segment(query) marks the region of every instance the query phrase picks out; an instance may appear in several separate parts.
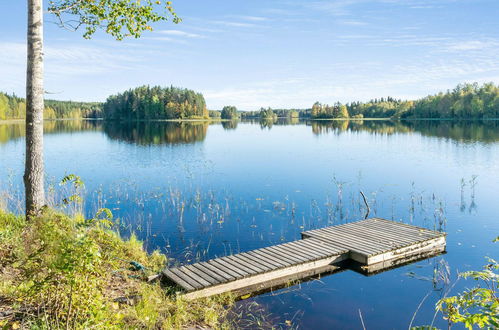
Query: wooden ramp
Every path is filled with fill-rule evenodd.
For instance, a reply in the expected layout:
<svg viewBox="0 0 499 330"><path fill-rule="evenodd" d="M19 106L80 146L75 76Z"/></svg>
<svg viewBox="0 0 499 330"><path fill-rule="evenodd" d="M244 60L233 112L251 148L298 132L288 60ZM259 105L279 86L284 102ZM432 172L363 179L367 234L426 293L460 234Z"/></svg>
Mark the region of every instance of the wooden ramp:
<svg viewBox="0 0 499 330"><path fill-rule="evenodd" d="M163 274L167 281L173 282L185 291L184 297L188 299L200 298L231 291L241 294L254 291L260 291L269 287L275 287L287 282L339 269L340 262L350 259L359 265L361 270L366 273L375 272L404 263L443 252L445 248L445 233L437 232L397 222L376 218L303 232L301 240L295 241L179 267L164 269Z"/></svg>

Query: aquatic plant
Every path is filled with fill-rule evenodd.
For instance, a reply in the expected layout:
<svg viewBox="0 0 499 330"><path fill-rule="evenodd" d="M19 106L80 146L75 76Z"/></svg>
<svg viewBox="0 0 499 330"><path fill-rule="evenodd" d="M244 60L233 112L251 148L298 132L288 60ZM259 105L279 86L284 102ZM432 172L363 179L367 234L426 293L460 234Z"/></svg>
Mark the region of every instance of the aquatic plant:
<svg viewBox="0 0 499 330"><path fill-rule="evenodd" d="M449 329L454 324L461 323L470 330L476 327L499 328L499 298L498 294L499 284L499 263L495 260L491 258L486 258L488 262L481 271L471 271L460 273L460 277L465 279L469 278L480 283L476 286L466 290L456 296L446 297L440 300L437 304L437 310L442 312L444 317L448 322ZM494 241L499 241L499 236Z"/></svg>

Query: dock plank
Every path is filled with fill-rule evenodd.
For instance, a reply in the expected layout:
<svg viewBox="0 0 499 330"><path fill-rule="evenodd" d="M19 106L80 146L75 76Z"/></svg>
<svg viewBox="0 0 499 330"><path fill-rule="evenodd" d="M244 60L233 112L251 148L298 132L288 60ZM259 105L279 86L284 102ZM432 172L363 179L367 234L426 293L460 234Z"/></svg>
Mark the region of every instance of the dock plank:
<svg viewBox="0 0 499 330"><path fill-rule="evenodd" d="M200 262L199 265L212 271L212 272L221 276L227 281L237 280L235 279L239 278L235 276L230 273L226 270L221 269L220 267L216 267L216 265L206 262Z"/></svg>
<svg viewBox="0 0 499 330"><path fill-rule="evenodd" d="M168 278L175 282L177 284L184 288L188 291L191 291L196 289L196 287L192 285L181 277L177 275L171 271L167 268L163 270L163 274Z"/></svg>
<svg viewBox="0 0 499 330"><path fill-rule="evenodd" d="M284 267L290 264L283 263L274 259L271 255L267 254L264 254L262 255L258 253L258 250L253 250L255 251L251 251L247 252L247 254L253 257L266 262L270 264L274 269L277 268Z"/></svg>
<svg viewBox="0 0 499 330"><path fill-rule="evenodd" d="M266 254L264 255L269 255L275 258L280 261L284 262L288 265L290 265L294 264L298 262L296 258L282 254L279 253L278 250L273 247L268 247L270 248L265 248L257 250L257 251Z"/></svg>
<svg viewBox="0 0 499 330"><path fill-rule="evenodd" d="M181 271L177 268L172 268L169 270L177 276L181 278L181 279L189 284L189 286L193 287L196 289L200 289L204 287L203 285L196 281L186 274Z"/></svg>
<svg viewBox="0 0 499 330"><path fill-rule="evenodd" d="M359 269L368 272L381 271L385 268L403 264L424 257L429 257L445 251L445 238L446 234L415 226L379 218L373 218L364 220L302 232L302 240L288 242L183 266L164 269L163 275L185 291L185 296L191 299L213 295L229 291L260 290L278 283L286 283L287 278L296 279L332 269L338 269L339 262L349 258L361 263Z"/></svg>
<svg viewBox="0 0 499 330"><path fill-rule="evenodd" d="M283 257L293 261L293 263L305 262L309 259L308 258L300 255L298 255L290 251L283 246L279 246L274 246L268 249L279 255L283 256Z"/></svg>
<svg viewBox="0 0 499 330"><path fill-rule="evenodd" d="M280 267L285 267L290 265L294 263L294 261L291 261L287 259L285 259L268 250L262 249L259 249L248 252L254 254L263 258L270 260Z"/></svg>
<svg viewBox="0 0 499 330"><path fill-rule="evenodd" d="M251 263L248 262L241 257L236 254L237 255L226 256L225 259L227 262L231 263L235 266L239 267L243 270L248 272L250 274L256 274L261 272L265 270L260 268L256 266L255 266Z"/></svg>
<svg viewBox="0 0 499 330"><path fill-rule="evenodd" d="M221 283L226 281L228 280L224 277L214 272L200 263L194 263L196 264L192 264L192 268L196 269L196 271L206 274L206 276L209 276L212 280L213 278L213 284L216 284Z"/></svg>
<svg viewBox="0 0 499 330"><path fill-rule="evenodd" d="M267 261L256 257L250 254L246 253L242 253L238 255L240 256L251 262L259 267L259 268L265 270L263 271L267 271L275 269L276 267Z"/></svg>
<svg viewBox="0 0 499 330"><path fill-rule="evenodd" d="M213 282L207 279L205 279L206 276L200 272L196 271L195 269L191 269L192 267L183 266L178 268L179 271L185 274L192 279L197 282L203 287L209 286L214 284L217 282Z"/></svg>
<svg viewBox="0 0 499 330"><path fill-rule="evenodd" d="M216 267L224 271L237 278L242 278L246 276L251 275L250 274L239 269L231 264L220 258L217 259L209 260L208 263L212 264Z"/></svg>
<svg viewBox="0 0 499 330"><path fill-rule="evenodd" d="M366 224L364 225L353 223L352 225L352 229L359 230L359 235L363 235L371 239L376 240L380 240L387 239L391 241L401 243L401 244L414 242L415 239L429 239L434 237L424 236L415 236L414 234L398 233L385 230L380 230L378 226Z"/></svg>

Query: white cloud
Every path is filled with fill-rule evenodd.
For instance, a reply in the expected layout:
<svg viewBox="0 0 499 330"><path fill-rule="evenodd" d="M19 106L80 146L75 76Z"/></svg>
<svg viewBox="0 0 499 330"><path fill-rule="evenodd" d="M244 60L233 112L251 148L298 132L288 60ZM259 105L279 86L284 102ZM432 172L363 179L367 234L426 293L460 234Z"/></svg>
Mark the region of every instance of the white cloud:
<svg viewBox="0 0 499 330"><path fill-rule="evenodd" d="M269 20L269 18L260 16L255 16L237 15L230 15L232 16L227 16L229 17L238 18L242 20L258 22L267 21Z"/></svg>
<svg viewBox="0 0 499 330"><path fill-rule="evenodd" d="M489 48L498 47L499 47L499 42L497 41L492 41L468 40L469 41L464 41L452 43L448 46L447 47L448 50L453 51L463 51L480 50L484 50Z"/></svg>
<svg viewBox="0 0 499 330"><path fill-rule="evenodd" d="M343 25L354 26L363 26L368 25L367 22L363 21L355 20L341 20L340 19L339 24Z"/></svg>
<svg viewBox="0 0 499 330"><path fill-rule="evenodd" d="M391 5L404 6L413 9L431 9L436 7L436 5L441 4L457 2L463 0L322 0L316 1L305 2L300 5L306 8L324 12L334 16L347 16L353 14L353 7L357 6L357 5L373 3Z"/></svg>
<svg viewBox="0 0 499 330"><path fill-rule="evenodd" d="M73 45L50 45L45 45L44 54L45 81L48 90L59 90L68 87L60 83L68 80L75 84L78 84L78 77L88 76L114 72L118 70L122 71L133 70L141 66L140 61L141 57L136 54L137 49L128 50L115 47L111 49L104 47ZM25 84L26 52L26 45L23 43L0 43L0 91L23 91Z"/></svg>
<svg viewBox="0 0 499 330"><path fill-rule="evenodd" d="M240 22L230 21L218 20L214 20L216 21L211 21L211 23L219 25L227 26L232 27L246 27L248 28L253 27L257 27L258 25L251 23Z"/></svg>
<svg viewBox="0 0 499 330"><path fill-rule="evenodd" d="M176 43L183 44L188 44L188 42L186 40L182 39L177 39L169 37L165 37L161 36L162 37L143 37L143 39L147 40L164 41Z"/></svg>
<svg viewBox="0 0 499 330"><path fill-rule="evenodd" d="M160 30L155 32L166 35L183 37L190 38L203 38L203 36L199 34L186 32L185 31L177 30Z"/></svg>

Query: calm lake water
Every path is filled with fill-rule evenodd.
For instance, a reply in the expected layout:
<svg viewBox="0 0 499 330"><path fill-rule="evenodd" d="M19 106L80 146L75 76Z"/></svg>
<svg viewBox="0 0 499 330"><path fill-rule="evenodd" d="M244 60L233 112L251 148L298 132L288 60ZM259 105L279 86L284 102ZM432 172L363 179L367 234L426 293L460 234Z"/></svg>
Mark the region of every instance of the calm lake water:
<svg viewBox="0 0 499 330"><path fill-rule="evenodd" d="M499 121L475 122L427 121L400 122L380 121L348 122L302 122L298 121L219 123L153 123L121 124L96 121L46 121L45 156L48 182L56 192L51 194L52 203L58 205L67 192L57 184L65 174L78 174L86 183L84 211L90 217L101 207L110 208L119 222L118 228L125 236L135 231L150 250L158 248L172 256L171 264L187 263L298 239L301 231L362 219L366 211L359 192L363 191L368 198L373 215L448 232L447 254L367 277L351 271L346 271L240 301L234 311L264 317L264 324L285 328L289 325L308 329L361 329L360 311L367 329L400 329L408 327L423 298L427 296L416 314L413 325L432 324L435 303L455 282L457 272L481 268L486 262L484 256L499 257L499 245L491 242L499 233L499 206L497 190L499 183ZM3 206L20 213L24 151L23 124L0 124L0 188ZM239 325L250 328L257 326L251 315L246 315ZM460 280L450 292L455 293L472 284ZM439 327L447 327L439 314L433 324Z"/></svg>

